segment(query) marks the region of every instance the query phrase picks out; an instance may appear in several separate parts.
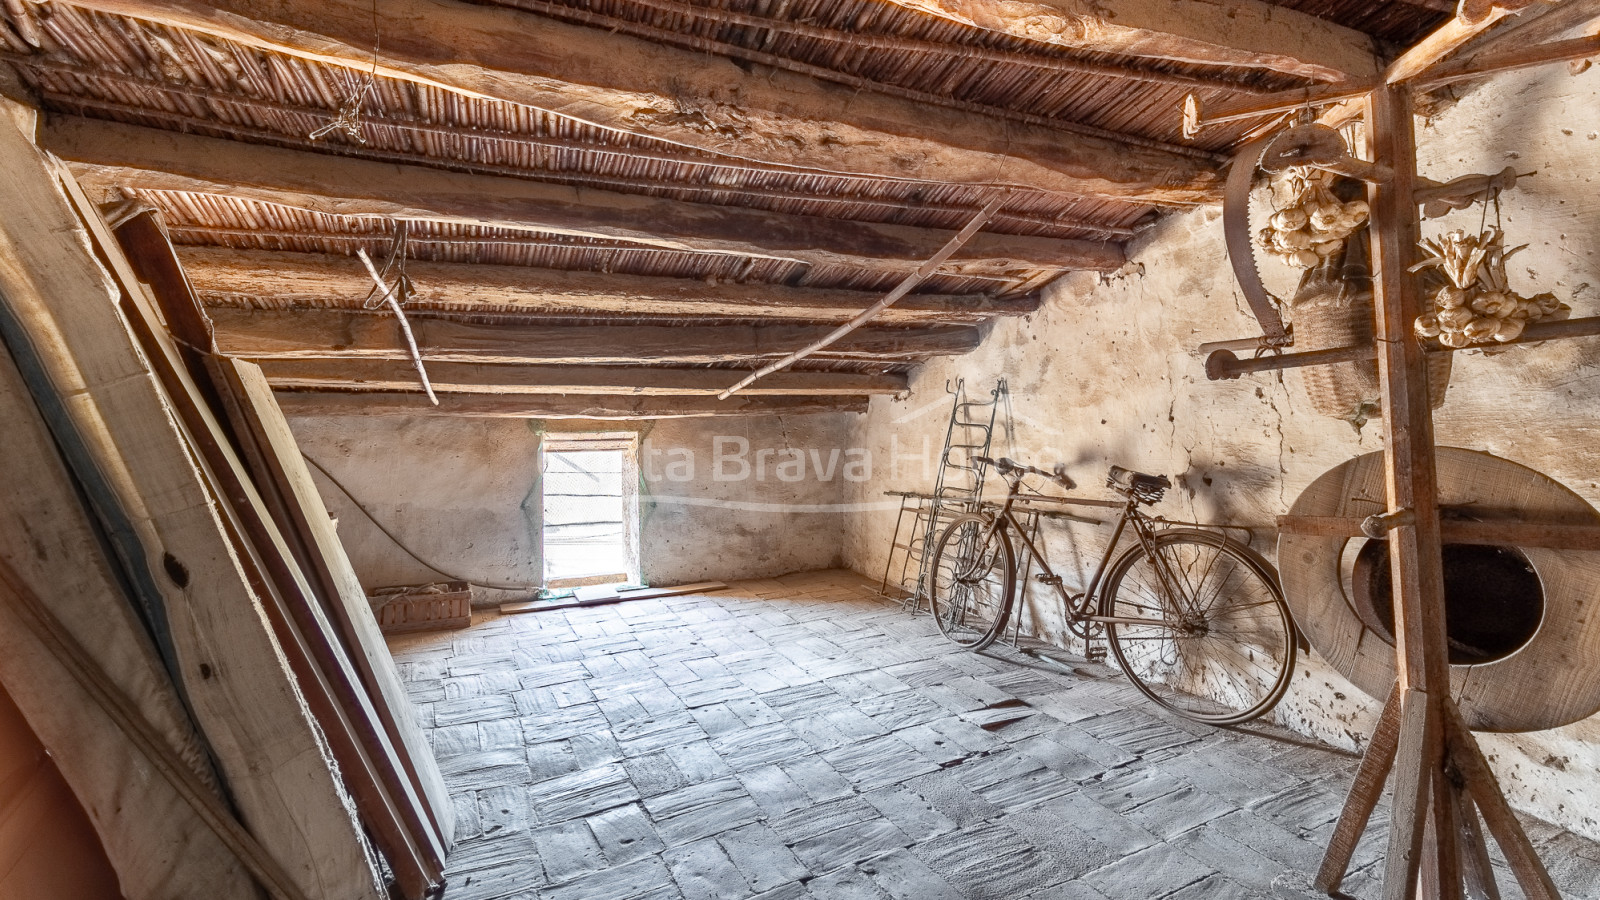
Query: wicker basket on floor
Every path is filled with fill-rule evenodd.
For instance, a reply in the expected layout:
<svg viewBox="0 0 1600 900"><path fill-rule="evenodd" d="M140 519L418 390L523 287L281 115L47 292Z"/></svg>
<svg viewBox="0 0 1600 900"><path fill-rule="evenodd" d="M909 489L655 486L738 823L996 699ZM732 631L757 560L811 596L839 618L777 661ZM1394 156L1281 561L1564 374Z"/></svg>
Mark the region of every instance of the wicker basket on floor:
<svg viewBox="0 0 1600 900"><path fill-rule="evenodd" d="M1293 324L1294 352L1372 344L1374 337L1374 296L1365 253L1365 229L1352 237L1344 253L1337 253L1305 273L1293 298L1289 302L1288 316ZM1347 421L1359 428L1381 409L1376 360L1347 362L1301 368L1290 371L1291 379L1298 380L1311 405L1320 414ZM1444 402L1451 371L1451 354L1431 354L1427 362L1431 407L1437 409Z"/></svg>

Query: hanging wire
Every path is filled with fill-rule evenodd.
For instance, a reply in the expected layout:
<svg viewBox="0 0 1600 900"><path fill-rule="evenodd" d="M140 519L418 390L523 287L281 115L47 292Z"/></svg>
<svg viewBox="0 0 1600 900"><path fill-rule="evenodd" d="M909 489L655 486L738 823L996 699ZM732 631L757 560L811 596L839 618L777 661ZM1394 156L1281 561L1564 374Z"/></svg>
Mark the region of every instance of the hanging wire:
<svg viewBox="0 0 1600 900"><path fill-rule="evenodd" d="M489 589L514 591L527 590L542 590L544 585L540 583L523 582L519 583L493 582L475 579L443 569L428 561L415 552L387 527L326 468L314 458L302 450L301 455L308 463L325 477L356 509L396 547L416 562L433 572L451 581L464 581L475 586Z"/></svg>
<svg viewBox="0 0 1600 900"><path fill-rule="evenodd" d="M367 141L363 133L363 108L366 101L374 93L380 45L380 33L378 23L377 0L372 0L371 12L373 33L373 46L371 68L359 82L349 82L346 69L338 69L340 80L347 82L347 95L337 114L325 125L311 132L308 137L314 142L334 132L341 132L354 141L364 145Z"/></svg>

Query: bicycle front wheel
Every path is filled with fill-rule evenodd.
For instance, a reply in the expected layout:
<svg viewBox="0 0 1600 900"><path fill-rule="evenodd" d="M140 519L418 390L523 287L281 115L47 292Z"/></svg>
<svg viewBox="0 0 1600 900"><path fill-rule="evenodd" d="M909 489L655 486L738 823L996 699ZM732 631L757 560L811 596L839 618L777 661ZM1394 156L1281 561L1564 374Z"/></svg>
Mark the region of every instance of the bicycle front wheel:
<svg viewBox="0 0 1600 900"><path fill-rule="evenodd" d="M1192 720L1217 725L1237 724L1262 716L1282 698L1292 676L1296 651L1296 630L1271 566L1244 546L1213 532L1177 530L1156 535L1151 553L1142 545L1131 548L1114 563L1101 601L1101 615L1119 620L1105 623L1108 642L1120 666L1139 690L1165 708Z"/></svg>
<svg viewBox="0 0 1600 900"><path fill-rule="evenodd" d="M993 519L979 514L965 514L953 519L936 541L928 583L930 606L939 629L952 641L969 650L981 650L992 644L1003 631L1010 614L1011 597L1016 575L1014 553L1002 530L992 526Z"/></svg>

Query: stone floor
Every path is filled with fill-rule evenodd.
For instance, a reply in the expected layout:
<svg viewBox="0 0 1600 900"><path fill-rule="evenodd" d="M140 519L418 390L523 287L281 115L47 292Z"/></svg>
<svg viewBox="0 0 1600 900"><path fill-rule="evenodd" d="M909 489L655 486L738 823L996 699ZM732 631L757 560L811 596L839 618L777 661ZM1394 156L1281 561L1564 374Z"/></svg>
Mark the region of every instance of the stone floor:
<svg viewBox="0 0 1600 900"><path fill-rule="evenodd" d="M486 618L467 631L397 639L394 651L456 803L456 837L445 900L832 900L981 898L1086 900L1311 897L1310 882L1357 761L1274 728L1213 729L1164 715L1110 668L1078 661L1063 669L1005 647L980 655L953 650L928 620L873 599L869 584L849 572L820 572L738 584L724 592L575 610ZM1531 820L1530 831L1567 898L1600 898L1600 846ZM1381 808L1345 888L1353 897L1373 897L1387 811ZM1501 868L1507 898L1521 896Z"/></svg>

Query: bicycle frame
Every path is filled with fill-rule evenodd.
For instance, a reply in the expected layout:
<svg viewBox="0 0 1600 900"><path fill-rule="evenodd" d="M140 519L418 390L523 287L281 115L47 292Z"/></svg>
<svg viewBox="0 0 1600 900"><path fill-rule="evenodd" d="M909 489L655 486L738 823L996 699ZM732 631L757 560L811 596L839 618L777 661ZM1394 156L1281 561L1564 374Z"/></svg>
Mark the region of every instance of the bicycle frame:
<svg viewBox="0 0 1600 900"><path fill-rule="evenodd" d="M1012 513L1012 507L1018 499L1034 499L1033 495L1019 494L1021 483L1027 472L1006 476L1008 483L1007 497L996 514L984 539L1003 531L1009 526L1020 539L1026 551L1040 565L1041 573L1036 579L1051 586L1061 600L1068 617L1075 622L1128 625L1166 625L1164 620L1107 616L1092 613L1102 580L1131 521L1134 533L1150 560L1156 561L1158 579L1169 600L1188 597L1183 591L1174 589L1175 576L1166 569L1165 559L1155 551L1155 529L1150 519L1139 511L1137 498L1130 494L1126 497L1109 541L1079 604L1075 604L1044 556ZM1074 498L1045 497L1050 501L1089 503L1102 506L1103 501L1085 501ZM1017 587L1017 600L1026 594L1026 584Z"/></svg>

